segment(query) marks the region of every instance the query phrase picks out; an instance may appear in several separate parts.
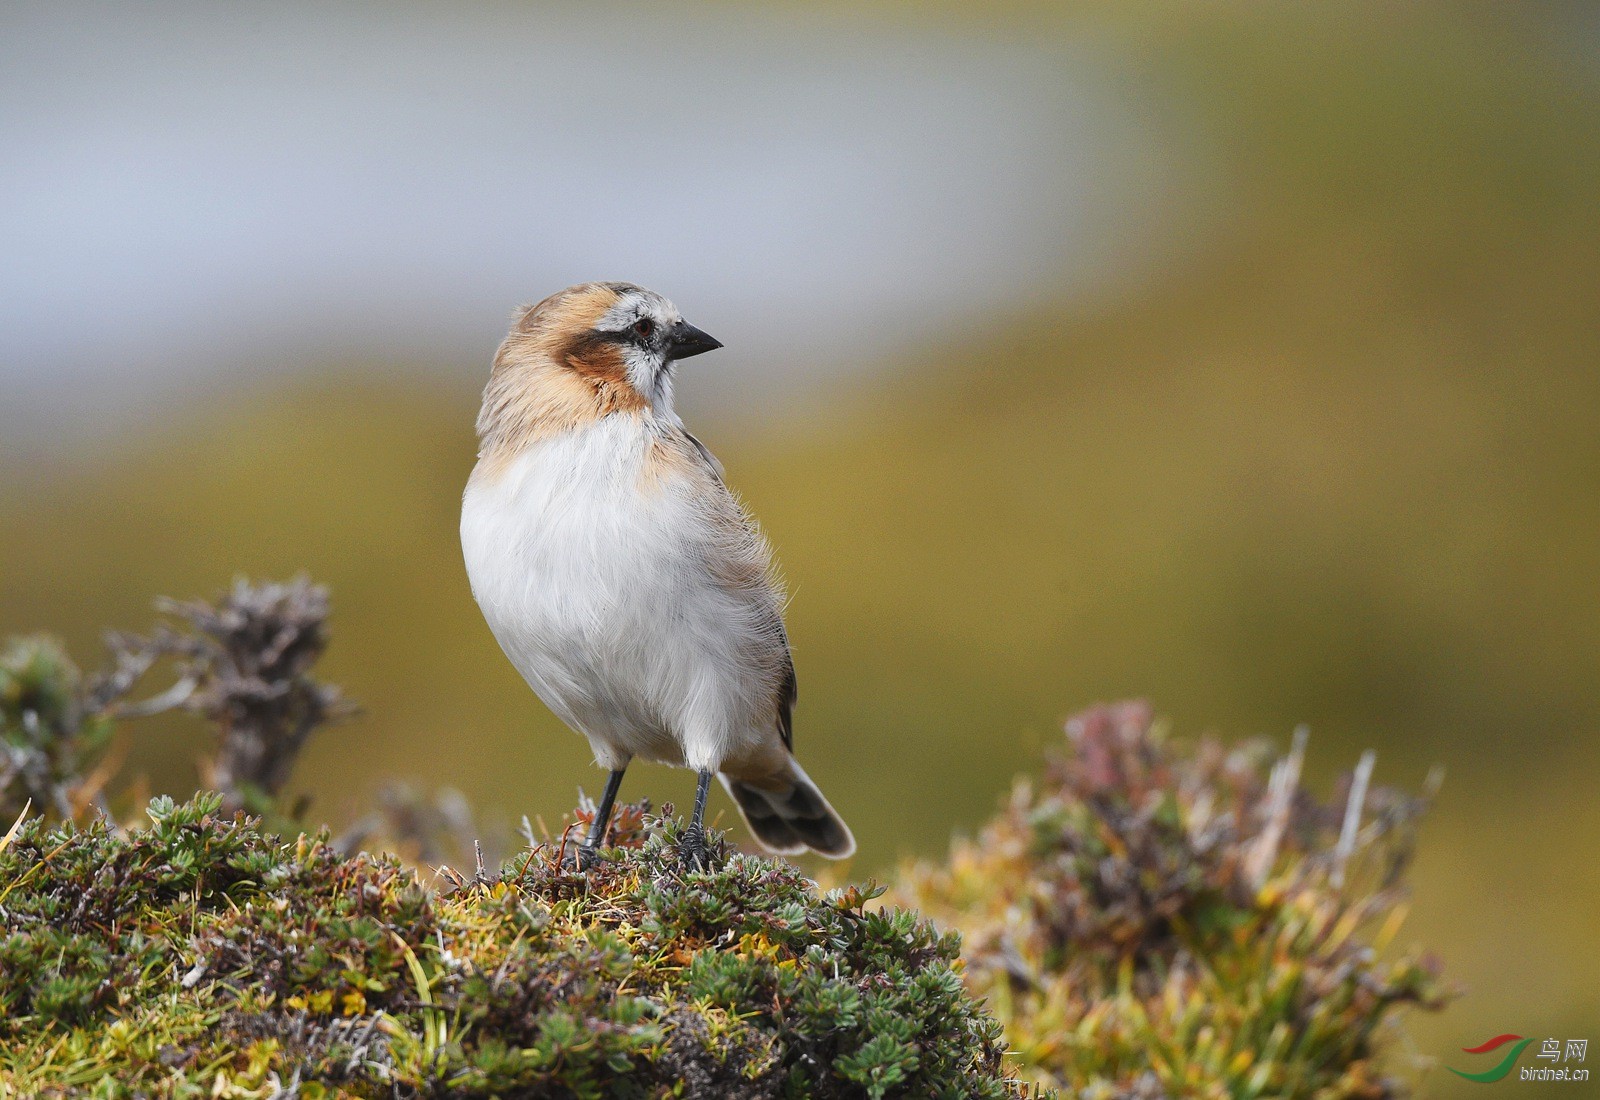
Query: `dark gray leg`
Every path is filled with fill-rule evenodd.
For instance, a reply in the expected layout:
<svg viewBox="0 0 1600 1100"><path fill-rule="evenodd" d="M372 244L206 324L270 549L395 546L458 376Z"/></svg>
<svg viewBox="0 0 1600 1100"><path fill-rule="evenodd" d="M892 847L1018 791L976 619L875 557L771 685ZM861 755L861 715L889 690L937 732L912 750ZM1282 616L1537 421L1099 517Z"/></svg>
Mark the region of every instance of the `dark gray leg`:
<svg viewBox="0 0 1600 1100"><path fill-rule="evenodd" d="M586 869L594 864L599 849L604 840L615 800L625 769L616 769L609 774L602 797L587 835L579 849L578 858L579 869Z"/></svg>
<svg viewBox="0 0 1600 1100"><path fill-rule="evenodd" d="M684 864L691 869L703 870L708 867L709 855L705 837L703 820L712 774L708 769L698 772L698 784L692 818L680 841L680 856Z"/></svg>

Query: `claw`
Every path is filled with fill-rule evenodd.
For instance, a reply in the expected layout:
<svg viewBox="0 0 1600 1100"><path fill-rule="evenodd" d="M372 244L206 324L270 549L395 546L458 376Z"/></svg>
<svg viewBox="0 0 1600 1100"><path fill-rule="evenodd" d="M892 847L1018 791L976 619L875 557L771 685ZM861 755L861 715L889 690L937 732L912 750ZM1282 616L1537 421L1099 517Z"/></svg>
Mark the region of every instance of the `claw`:
<svg viewBox="0 0 1600 1100"><path fill-rule="evenodd" d="M599 862L598 849L584 845L580 845L576 848L568 851L561 860L564 869L580 872L586 872Z"/></svg>
<svg viewBox="0 0 1600 1100"><path fill-rule="evenodd" d="M689 824L683 833L679 843L680 859L687 870L707 871L710 867L710 853L703 826L703 821L708 791L712 773L702 769L699 773L694 810Z"/></svg>
<svg viewBox="0 0 1600 1100"><path fill-rule="evenodd" d="M691 826L683 833L678 846L680 860L685 870L702 872L710 869L710 852L703 830Z"/></svg>

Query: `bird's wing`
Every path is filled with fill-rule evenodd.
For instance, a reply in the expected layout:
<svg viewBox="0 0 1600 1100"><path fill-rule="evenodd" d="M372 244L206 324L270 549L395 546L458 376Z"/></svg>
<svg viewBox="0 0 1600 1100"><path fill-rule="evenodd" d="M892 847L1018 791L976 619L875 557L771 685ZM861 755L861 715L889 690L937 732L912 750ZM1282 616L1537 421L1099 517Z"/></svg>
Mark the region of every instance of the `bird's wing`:
<svg viewBox="0 0 1600 1100"><path fill-rule="evenodd" d="M706 486L713 524L727 533L720 569L716 570L723 585L749 595L759 606L760 631L769 640L778 659L778 683L775 703L779 732L786 747L793 751L792 714L797 697L797 681L782 612L782 584L772 566L770 549L761 532L731 489L725 484L723 466L702 442L680 426L678 432L699 464L701 473L713 483Z"/></svg>

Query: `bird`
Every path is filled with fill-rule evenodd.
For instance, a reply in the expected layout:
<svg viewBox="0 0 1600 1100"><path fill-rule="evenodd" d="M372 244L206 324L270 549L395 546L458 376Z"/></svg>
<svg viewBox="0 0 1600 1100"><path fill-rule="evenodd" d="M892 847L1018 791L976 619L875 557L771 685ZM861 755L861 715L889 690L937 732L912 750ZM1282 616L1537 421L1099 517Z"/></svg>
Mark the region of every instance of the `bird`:
<svg viewBox="0 0 1600 1100"><path fill-rule="evenodd" d="M675 372L682 361L724 346L685 320L670 300L630 282L588 282L570 287L519 311L494 358L477 421L479 454L464 491L460 533L473 598L506 656L549 710L589 742L597 764L608 771L604 792L575 857L585 870L597 860L624 771L635 758L685 767L698 773L692 818L679 837L679 859L693 869L709 866L704 817L711 777L718 775L756 840L771 853L846 858L856 849L852 832L795 758L792 728L798 688L784 620L784 595L769 543L725 479L722 465L686 427L674 408Z"/></svg>

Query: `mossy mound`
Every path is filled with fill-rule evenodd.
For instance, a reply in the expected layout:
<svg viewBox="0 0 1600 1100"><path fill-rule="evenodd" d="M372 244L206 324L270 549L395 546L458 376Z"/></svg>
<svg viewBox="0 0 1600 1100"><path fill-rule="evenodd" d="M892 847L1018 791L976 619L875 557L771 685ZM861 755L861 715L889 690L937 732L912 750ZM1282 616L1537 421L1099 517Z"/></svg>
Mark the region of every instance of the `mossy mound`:
<svg viewBox="0 0 1600 1100"><path fill-rule="evenodd" d="M105 824L49 828L36 819L19 826L0 852L0 1083L24 1096L833 1097L998 1097L1020 1095L1002 1073L1000 1028L963 992L955 940L910 913L868 909L872 892L852 889L824 894L790 866L718 848L713 871L686 874L675 857L675 828L632 815L625 843L588 874L568 870L553 846L533 848L496 873L436 892L392 860L341 856L320 837L277 838L243 815L225 816L215 795L184 804L155 800L150 828L125 834Z"/></svg>

